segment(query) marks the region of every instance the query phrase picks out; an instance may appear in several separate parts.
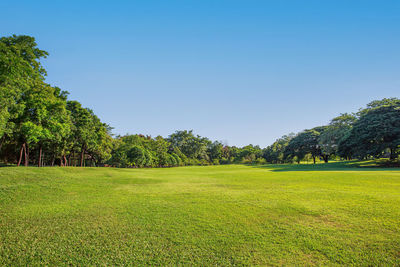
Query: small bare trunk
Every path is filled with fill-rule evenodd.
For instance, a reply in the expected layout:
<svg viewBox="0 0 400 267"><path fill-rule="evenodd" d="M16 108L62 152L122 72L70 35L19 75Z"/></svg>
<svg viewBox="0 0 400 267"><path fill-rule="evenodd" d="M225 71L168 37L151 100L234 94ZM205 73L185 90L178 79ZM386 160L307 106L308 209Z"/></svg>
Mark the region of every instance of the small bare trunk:
<svg viewBox="0 0 400 267"><path fill-rule="evenodd" d="M80 161L81 167L83 167L84 161L84 153L85 151L83 147L82 146L81 155L81 163Z"/></svg>
<svg viewBox="0 0 400 267"><path fill-rule="evenodd" d="M23 152L25 149L25 144L26 143L22 144L20 151L20 154L19 159L17 165L18 166L20 166L22 159Z"/></svg>
<svg viewBox="0 0 400 267"><path fill-rule="evenodd" d="M38 163L38 167L41 167L42 159L42 147L40 144L39 151L39 156Z"/></svg>
<svg viewBox="0 0 400 267"><path fill-rule="evenodd" d="M1 138L0 147L0 151L1 149L5 139L5 135L4 134L2 140Z"/></svg>
<svg viewBox="0 0 400 267"><path fill-rule="evenodd" d="M26 168L29 164L29 150L28 150L29 148L27 144L25 142L24 147L24 149L25 163Z"/></svg>

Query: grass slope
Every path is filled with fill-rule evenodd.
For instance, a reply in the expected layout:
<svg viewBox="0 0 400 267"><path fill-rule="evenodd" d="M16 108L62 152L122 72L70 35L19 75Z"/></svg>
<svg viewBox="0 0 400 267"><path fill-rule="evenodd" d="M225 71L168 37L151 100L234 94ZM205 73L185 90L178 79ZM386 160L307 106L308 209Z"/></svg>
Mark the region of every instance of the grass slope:
<svg viewBox="0 0 400 267"><path fill-rule="evenodd" d="M400 171L395 169L355 168L336 163L324 165L286 165L246 166L242 165L156 169L68 168L0 168L0 264L9 266L20 265L175 265L179 264L216 265L400 265Z"/></svg>

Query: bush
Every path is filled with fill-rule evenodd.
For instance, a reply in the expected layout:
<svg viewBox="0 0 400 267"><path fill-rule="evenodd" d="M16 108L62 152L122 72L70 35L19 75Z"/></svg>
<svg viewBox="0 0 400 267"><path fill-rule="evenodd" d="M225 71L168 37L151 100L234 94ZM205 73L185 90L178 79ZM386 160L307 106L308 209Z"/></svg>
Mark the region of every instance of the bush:
<svg viewBox="0 0 400 267"><path fill-rule="evenodd" d="M258 158L255 160L255 164L266 164L266 160L263 158Z"/></svg>
<svg viewBox="0 0 400 267"><path fill-rule="evenodd" d="M221 164L229 164L230 162L230 160L226 158L222 157L224 158L220 158L222 159L218 162Z"/></svg>

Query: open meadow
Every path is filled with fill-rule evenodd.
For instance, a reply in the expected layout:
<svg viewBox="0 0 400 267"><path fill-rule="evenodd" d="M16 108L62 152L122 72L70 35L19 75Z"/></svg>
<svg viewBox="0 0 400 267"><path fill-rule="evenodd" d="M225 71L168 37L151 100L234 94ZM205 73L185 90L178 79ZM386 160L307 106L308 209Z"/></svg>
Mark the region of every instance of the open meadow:
<svg viewBox="0 0 400 267"><path fill-rule="evenodd" d="M10 167L0 168L0 265L142 265L382 265L400 265L400 169L361 168L342 163L312 165L271 165L253 166L237 165L144 169L93 168L60 168Z"/></svg>

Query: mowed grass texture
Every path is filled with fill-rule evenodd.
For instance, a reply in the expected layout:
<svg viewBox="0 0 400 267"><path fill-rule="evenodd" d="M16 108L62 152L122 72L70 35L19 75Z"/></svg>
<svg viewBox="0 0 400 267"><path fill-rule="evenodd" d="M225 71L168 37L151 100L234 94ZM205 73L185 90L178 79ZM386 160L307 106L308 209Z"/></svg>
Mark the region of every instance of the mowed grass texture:
<svg viewBox="0 0 400 267"><path fill-rule="evenodd" d="M400 265L400 171L395 169L357 168L334 163L325 165L283 165L245 166L241 165L150 169L78 168L34 168L14 167L0 168L0 265L140 265L364 265Z"/></svg>

